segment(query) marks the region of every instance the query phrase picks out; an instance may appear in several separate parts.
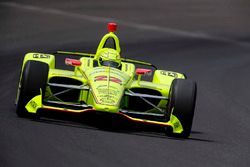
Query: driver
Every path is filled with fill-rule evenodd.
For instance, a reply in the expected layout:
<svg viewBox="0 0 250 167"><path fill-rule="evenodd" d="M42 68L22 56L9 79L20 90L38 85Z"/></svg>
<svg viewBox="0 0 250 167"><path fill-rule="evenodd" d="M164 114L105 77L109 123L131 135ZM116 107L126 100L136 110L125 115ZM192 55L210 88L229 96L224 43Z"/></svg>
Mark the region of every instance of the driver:
<svg viewBox="0 0 250 167"><path fill-rule="evenodd" d="M97 53L97 57L96 58L98 62L98 65L101 66L107 66L115 68L119 68L121 65L121 58L119 52L114 49L108 48L104 48L102 49Z"/></svg>

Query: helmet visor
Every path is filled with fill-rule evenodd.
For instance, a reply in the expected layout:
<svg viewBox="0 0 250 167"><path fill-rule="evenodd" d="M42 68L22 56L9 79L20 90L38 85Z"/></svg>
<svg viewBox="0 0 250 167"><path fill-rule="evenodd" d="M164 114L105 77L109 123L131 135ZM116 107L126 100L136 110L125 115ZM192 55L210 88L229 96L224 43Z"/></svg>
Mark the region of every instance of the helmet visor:
<svg viewBox="0 0 250 167"><path fill-rule="evenodd" d="M118 63L114 61L111 61L107 60L105 61L101 61L100 64L104 66L108 66L116 68L119 67L119 63Z"/></svg>

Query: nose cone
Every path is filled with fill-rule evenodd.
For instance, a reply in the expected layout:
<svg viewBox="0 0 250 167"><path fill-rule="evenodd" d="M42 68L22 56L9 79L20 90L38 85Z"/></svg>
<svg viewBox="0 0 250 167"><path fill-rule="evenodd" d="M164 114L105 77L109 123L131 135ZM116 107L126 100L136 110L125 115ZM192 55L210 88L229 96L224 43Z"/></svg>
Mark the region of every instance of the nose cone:
<svg viewBox="0 0 250 167"><path fill-rule="evenodd" d="M85 72L86 75L89 81L89 82L91 89L90 98L90 102L96 110L109 112L115 113L118 112L120 104L121 101L123 96L126 83L130 80L130 76L118 69L113 68L104 66L100 66L102 67L96 67L90 70Z"/></svg>
<svg viewBox="0 0 250 167"><path fill-rule="evenodd" d="M94 107L97 111L100 111L112 113L117 113L119 111L119 107L117 106L112 106L99 104L95 104Z"/></svg>

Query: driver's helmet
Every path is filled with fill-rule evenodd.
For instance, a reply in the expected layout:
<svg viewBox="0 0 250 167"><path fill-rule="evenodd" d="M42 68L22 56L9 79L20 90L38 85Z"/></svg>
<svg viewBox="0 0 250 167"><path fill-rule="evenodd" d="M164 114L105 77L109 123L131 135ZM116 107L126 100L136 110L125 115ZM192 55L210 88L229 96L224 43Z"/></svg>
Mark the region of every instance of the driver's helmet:
<svg viewBox="0 0 250 167"><path fill-rule="evenodd" d="M108 66L116 68L119 68L121 64L121 58L119 52L114 49L108 48L105 48L101 49L98 53L98 58L97 56L98 62L98 64L101 66Z"/></svg>

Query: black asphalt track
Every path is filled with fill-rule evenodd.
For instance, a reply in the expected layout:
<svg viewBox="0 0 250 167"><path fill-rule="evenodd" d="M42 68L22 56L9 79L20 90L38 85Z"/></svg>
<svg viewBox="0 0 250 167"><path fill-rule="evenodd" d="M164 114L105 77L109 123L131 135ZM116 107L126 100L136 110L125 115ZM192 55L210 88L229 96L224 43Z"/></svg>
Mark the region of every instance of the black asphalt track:
<svg viewBox="0 0 250 167"><path fill-rule="evenodd" d="M127 166L142 166L146 167L159 166L237 166L246 167L250 165L250 102L250 76L250 20L249 0L188 0L156 0L152 1L134 0L121 1L103 0L50 1L25 0L0 2L0 93L0 166L6 167L25 166L61 166L89 166L105 166L110 167ZM122 120L116 121L111 118L105 118L94 116L84 116L49 114L39 120L30 120L16 117L14 102L19 72L24 54L28 52L51 52L59 50L94 52L100 39L106 32L106 23L111 20L116 21L119 25L117 33L121 41L123 56L144 60L156 64L159 68L183 72L191 79L195 80L198 85L198 96L192 132L190 139L182 140L167 137L158 129L145 127Z"/></svg>

